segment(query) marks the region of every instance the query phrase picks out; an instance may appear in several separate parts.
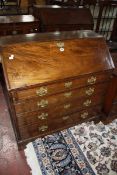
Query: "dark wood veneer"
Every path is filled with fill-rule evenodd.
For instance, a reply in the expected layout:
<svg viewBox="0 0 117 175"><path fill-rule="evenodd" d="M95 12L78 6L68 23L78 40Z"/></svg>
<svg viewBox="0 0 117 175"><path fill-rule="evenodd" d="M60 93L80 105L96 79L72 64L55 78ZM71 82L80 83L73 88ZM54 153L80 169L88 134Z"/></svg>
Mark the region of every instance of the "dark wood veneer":
<svg viewBox="0 0 117 175"><path fill-rule="evenodd" d="M82 30L89 30L93 29L93 18L91 14L90 9L84 8L65 7L55 6L46 6L34 5L33 10L33 15L37 18L39 19L40 25L40 31L43 32L61 31ZM82 20L82 16L83 18L85 20Z"/></svg>
<svg viewBox="0 0 117 175"><path fill-rule="evenodd" d="M11 35L22 34L32 33L35 32L35 33L39 32L39 20L34 17L35 16L29 15L16 15L12 16L0 16L0 37L3 36Z"/></svg>

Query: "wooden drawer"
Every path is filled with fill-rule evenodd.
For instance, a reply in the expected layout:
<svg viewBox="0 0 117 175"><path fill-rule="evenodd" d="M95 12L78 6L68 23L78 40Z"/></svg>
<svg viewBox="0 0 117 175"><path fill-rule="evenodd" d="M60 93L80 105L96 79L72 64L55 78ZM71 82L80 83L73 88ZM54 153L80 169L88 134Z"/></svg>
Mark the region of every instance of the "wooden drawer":
<svg viewBox="0 0 117 175"><path fill-rule="evenodd" d="M51 115L50 114L46 109L44 112L38 111L31 112L23 114L24 115L17 116L18 125L21 127L23 126L30 125L37 123L39 124L39 126L44 124L47 123L48 119L48 117L49 119Z"/></svg>
<svg viewBox="0 0 117 175"><path fill-rule="evenodd" d="M54 94L59 93L63 91L67 91L72 89L79 88L85 86L86 86L103 82L108 81L110 77L110 72L107 72L103 74L99 74L89 75L81 78L75 79L69 79L69 80L65 82L61 82L53 84L51 84L34 88L30 88L23 90L24 89L20 90L17 91L13 92L12 91L12 96L14 100L14 101L18 102L17 101L28 99L34 97L42 97Z"/></svg>
<svg viewBox="0 0 117 175"><path fill-rule="evenodd" d="M87 97L84 93L84 98L83 96L79 96L79 94L78 93L78 97L75 93L74 98L70 97L64 97L64 95L63 93L61 98L61 94L51 96L45 99L38 100L38 98L27 100L20 103L15 104L15 108L16 114L21 114L26 112L40 110L40 111L44 111L45 109L52 110L57 110L56 112L62 111L69 110L76 108L77 109L89 106L95 105L101 102L103 98L104 94L104 89L101 90L103 91L95 95ZM89 104L83 105L83 104L88 101L89 101Z"/></svg>
<svg viewBox="0 0 117 175"><path fill-rule="evenodd" d="M20 116L17 116L18 125L21 127L26 127L24 126L38 124L39 126L44 124L48 122L52 122L54 120L58 118L61 118L66 115L68 116L72 114L67 111L55 113L52 112L54 111L49 111L45 110L44 112L39 111L29 112L31 113L26 113ZM97 114L97 108L99 112L100 108L101 107L97 107L96 110L96 111L95 111L94 110L92 114L92 109L88 108L85 109L87 110L85 110L81 113L82 117L84 112L87 113L87 111L89 111L86 117L90 117L89 116L94 114L94 112L96 112ZM74 110L70 110L73 112L78 112L77 109L72 109ZM75 120L76 122L77 120L78 119L73 117L73 121Z"/></svg>
<svg viewBox="0 0 117 175"><path fill-rule="evenodd" d="M83 121L85 122L85 120L93 117L98 116L101 114L101 108L103 107L99 106L96 106L92 108L88 108L78 112L79 113L75 113L71 116L72 118L73 123L80 123L80 121L84 122Z"/></svg>
<svg viewBox="0 0 117 175"><path fill-rule="evenodd" d="M72 122L73 124L82 122L86 120L87 119L91 118L95 116L99 116L101 113L101 106L96 106L92 108L88 108L77 112L71 114L65 115L59 118L60 120L61 118L61 126L65 127L64 126L64 122L67 122L72 120ZM52 121L50 120L48 121L48 125L52 130L56 130L57 123L58 119L56 118L57 119L53 119Z"/></svg>
<svg viewBox="0 0 117 175"><path fill-rule="evenodd" d="M56 124L56 129L64 127L67 127L71 125L72 123L72 119L65 121L60 118L56 119L58 120L54 120L54 123L41 125L41 126L37 124L23 127L19 127L20 133L22 139L26 139L31 137L40 136L42 134L48 134L46 133L54 131L53 128L50 127L54 124Z"/></svg>
<svg viewBox="0 0 117 175"><path fill-rule="evenodd" d="M60 117L62 117L64 115L68 115L72 113L77 112L82 109L84 109L88 110L90 106L94 106L98 104L100 104L104 101L102 99L98 98L100 96L98 96L91 100L92 104L89 104L89 106L85 106L84 103L88 102L90 100L88 99L81 100L81 104L79 104L79 103L75 101L76 102L69 104L71 103L67 103L64 105L62 105L58 107L58 106L53 107L55 108L45 109L41 111L37 111L21 114L23 115L17 115L17 120L20 126L33 124L37 123L40 124L44 122L45 121L50 121L48 120L52 121L57 118Z"/></svg>
<svg viewBox="0 0 117 175"><path fill-rule="evenodd" d="M39 135L46 134L49 132L56 131L59 127L59 130L65 128L66 128L71 125L71 126L78 122L80 122L78 123L85 121L83 120L89 119L98 115L100 115L100 106L97 106L93 108L89 108L88 110L83 110L73 114L56 118L51 121L52 120L48 120L48 123L43 123L42 125L38 124L23 126L19 126L19 128L22 140L23 139L27 139L31 137L34 137Z"/></svg>

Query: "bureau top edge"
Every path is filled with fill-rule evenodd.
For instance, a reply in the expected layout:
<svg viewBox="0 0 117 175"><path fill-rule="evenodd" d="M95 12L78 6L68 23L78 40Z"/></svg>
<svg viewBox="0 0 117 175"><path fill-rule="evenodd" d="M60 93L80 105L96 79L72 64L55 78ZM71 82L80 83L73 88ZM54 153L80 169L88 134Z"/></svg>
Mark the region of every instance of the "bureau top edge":
<svg viewBox="0 0 117 175"><path fill-rule="evenodd" d="M66 31L60 32L58 31L54 32L38 33L24 34L12 36L5 36L0 38L0 46L2 46L12 44L20 43L24 42L39 41L47 41L58 40L67 39L65 40L69 39L86 38L103 38L103 36L98 34L93 31L89 30L76 30L74 31Z"/></svg>

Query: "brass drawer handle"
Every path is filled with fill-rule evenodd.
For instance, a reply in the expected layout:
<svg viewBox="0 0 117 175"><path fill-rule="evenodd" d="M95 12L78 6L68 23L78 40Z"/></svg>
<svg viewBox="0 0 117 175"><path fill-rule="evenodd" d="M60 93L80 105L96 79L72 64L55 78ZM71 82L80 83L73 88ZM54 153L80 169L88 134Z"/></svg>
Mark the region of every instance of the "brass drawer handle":
<svg viewBox="0 0 117 175"><path fill-rule="evenodd" d="M60 48L63 48L64 46L64 42L57 42L57 46Z"/></svg>
<svg viewBox="0 0 117 175"><path fill-rule="evenodd" d="M64 109L66 109L70 108L71 104L66 104L65 106L64 104Z"/></svg>
<svg viewBox="0 0 117 175"><path fill-rule="evenodd" d="M40 132L41 131L44 132L45 131L49 128L48 127L47 125L44 125L38 128Z"/></svg>
<svg viewBox="0 0 117 175"><path fill-rule="evenodd" d="M39 118L37 119L43 120L47 119L48 113L43 113L37 117Z"/></svg>
<svg viewBox="0 0 117 175"><path fill-rule="evenodd" d="M72 82L66 82L64 86L66 87L64 88L70 88L72 86Z"/></svg>
<svg viewBox="0 0 117 175"><path fill-rule="evenodd" d="M40 87L37 91L36 89L36 94L39 96L43 96L47 94L48 90L47 91L47 87Z"/></svg>
<svg viewBox="0 0 117 175"><path fill-rule="evenodd" d="M67 120L71 117L67 116L62 117L63 120Z"/></svg>
<svg viewBox="0 0 117 175"><path fill-rule="evenodd" d="M85 91L86 95L90 96L91 95L94 93L94 88L90 88Z"/></svg>
<svg viewBox="0 0 117 175"><path fill-rule="evenodd" d="M88 84L94 84L96 81L96 77L92 76L90 76L92 77L87 80Z"/></svg>
<svg viewBox="0 0 117 175"><path fill-rule="evenodd" d="M81 118L85 119L86 118L88 117L88 112L85 112L81 114Z"/></svg>
<svg viewBox="0 0 117 175"><path fill-rule="evenodd" d="M72 96L72 92L66 92L68 93L64 93L64 95L66 98L70 98L68 97Z"/></svg>
<svg viewBox="0 0 117 175"><path fill-rule="evenodd" d="M37 106L40 107L44 108L45 107L48 105L48 100L43 100L43 99L39 102L37 102Z"/></svg>
<svg viewBox="0 0 117 175"><path fill-rule="evenodd" d="M91 102L91 100L87 99L89 100L87 100L82 104L85 106L90 106Z"/></svg>

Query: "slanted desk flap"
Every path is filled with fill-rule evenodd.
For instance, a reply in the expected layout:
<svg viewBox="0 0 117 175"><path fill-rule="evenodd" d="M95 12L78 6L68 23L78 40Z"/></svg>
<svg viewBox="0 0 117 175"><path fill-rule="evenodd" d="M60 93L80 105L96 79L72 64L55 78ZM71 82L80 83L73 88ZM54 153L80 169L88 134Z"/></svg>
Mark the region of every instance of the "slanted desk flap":
<svg viewBox="0 0 117 175"><path fill-rule="evenodd" d="M4 46L3 53L3 64L5 73L7 78L9 89L19 88L24 86L28 86L32 85L60 80L70 77L74 77L81 76L92 73L107 71L114 68L113 62L106 45L105 39L101 38L82 38L84 39L79 38L79 39L64 40L43 42L44 41L37 41L22 43L15 44Z"/></svg>

